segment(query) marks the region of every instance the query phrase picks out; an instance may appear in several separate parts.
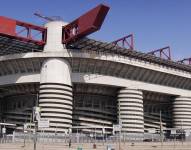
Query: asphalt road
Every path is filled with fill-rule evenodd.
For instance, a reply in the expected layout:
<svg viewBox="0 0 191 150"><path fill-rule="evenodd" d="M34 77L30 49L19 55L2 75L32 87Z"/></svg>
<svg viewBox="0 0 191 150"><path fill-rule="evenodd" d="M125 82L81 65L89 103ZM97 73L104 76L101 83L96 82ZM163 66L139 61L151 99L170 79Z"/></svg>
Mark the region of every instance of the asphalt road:
<svg viewBox="0 0 191 150"><path fill-rule="evenodd" d="M121 146L121 150L191 150L191 142L184 142L183 144L180 142L175 142L177 143L171 142L162 143L164 144L162 146L161 143L153 143L149 142L147 143L121 143L120 148ZM45 144L40 143L42 144L37 144L37 149L35 150L94 150L93 145L92 143L80 144L73 144L73 142L70 149L68 146L68 144L62 143L43 143ZM23 147L23 143L7 143L3 144L0 144L0 150L33 150L33 143L26 143L26 145L27 146ZM96 150L112 150L107 148L109 146L115 150L119 150L119 145L118 143L114 144L104 143L97 143L96 146ZM81 148L83 149L80 149Z"/></svg>

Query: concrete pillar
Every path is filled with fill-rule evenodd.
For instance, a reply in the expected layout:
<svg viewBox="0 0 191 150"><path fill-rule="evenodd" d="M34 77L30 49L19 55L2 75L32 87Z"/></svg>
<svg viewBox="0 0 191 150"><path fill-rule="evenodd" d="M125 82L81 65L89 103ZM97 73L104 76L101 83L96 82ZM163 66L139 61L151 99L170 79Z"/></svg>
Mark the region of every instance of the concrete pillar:
<svg viewBox="0 0 191 150"><path fill-rule="evenodd" d="M46 45L44 47L44 52L59 52L57 51L63 52L67 52L67 48L66 50L64 46L62 43L62 27L66 25L68 23L66 23L62 21L53 21L48 23L44 26L47 28L47 36Z"/></svg>
<svg viewBox="0 0 191 150"><path fill-rule="evenodd" d="M173 127L176 128L191 128L191 97L185 97L181 96L176 98L175 99L173 103Z"/></svg>
<svg viewBox="0 0 191 150"><path fill-rule="evenodd" d="M45 131L54 132L66 132L72 125L72 120L73 98L72 92L71 73L71 69L69 64L65 59L59 58L49 58L44 61L44 62L41 69L40 90L39 95L39 105L41 108L41 116L42 118L46 118L50 120L50 128L45 129ZM58 51L67 53L67 51L62 44L61 40L62 34L62 26L65 25L64 23L59 21L54 21L56 22L51 22L46 25L48 31L47 34L47 43L44 48L44 52L58 52Z"/></svg>
<svg viewBox="0 0 191 150"><path fill-rule="evenodd" d="M129 133L144 133L144 127L143 108L143 92L135 89L132 89L124 88L120 90L118 94L118 119L120 119L122 123L122 132Z"/></svg>

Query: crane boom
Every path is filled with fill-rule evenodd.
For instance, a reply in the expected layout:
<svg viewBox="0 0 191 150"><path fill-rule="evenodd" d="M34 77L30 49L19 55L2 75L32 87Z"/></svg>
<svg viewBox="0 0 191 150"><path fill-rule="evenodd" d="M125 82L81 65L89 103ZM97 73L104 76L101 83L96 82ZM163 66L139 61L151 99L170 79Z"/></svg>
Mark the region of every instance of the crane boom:
<svg viewBox="0 0 191 150"><path fill-rule="evenodd" d="M35 12L34 15L38 17L42 18L48 21L54 21L54 19L50 17L48 17L37 12Z"/></svg>

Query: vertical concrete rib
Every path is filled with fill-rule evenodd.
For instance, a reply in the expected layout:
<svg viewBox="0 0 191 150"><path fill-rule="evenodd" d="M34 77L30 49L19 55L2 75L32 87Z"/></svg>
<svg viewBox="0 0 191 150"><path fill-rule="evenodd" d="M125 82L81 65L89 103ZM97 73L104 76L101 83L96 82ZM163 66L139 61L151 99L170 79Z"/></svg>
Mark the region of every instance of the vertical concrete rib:
<svg viewBox="0 0 191 150"><path fill-rule="evenodd" d="M122 123L122 132L129 133L142 133L144 132L144 128L143 111L143 92L135 89L132 89L124 88L120 90L118 94L118 116Z"/></svg>
<svg viewBox="0 0 191 150"><path fill-rule="evenodd" d="M173 105L173 127L176 128L191 128L191 97L185 97L182 96L175 98Z"/></svg>

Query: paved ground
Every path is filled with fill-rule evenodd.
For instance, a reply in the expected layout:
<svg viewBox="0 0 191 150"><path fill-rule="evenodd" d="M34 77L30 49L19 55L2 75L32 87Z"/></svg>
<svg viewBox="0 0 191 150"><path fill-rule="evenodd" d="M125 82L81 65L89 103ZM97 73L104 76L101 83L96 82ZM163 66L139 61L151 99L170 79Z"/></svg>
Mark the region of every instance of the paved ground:
<svg viewBox="0 0 191 150"><path fill-rule="evenodd" d="M160 143L152 143L148 142L150 143L133 143L135 144L129 143L121 143L121 150L191 150L191 142L184 142L183 144L180 142L175 143L175 146L173 142L165 143L164 143L162 147ZM57 143L49 144L45 143L47 144L37 144L37 150L77 150L78 148L78 147L83 149L81 150L94 150L93 148L93 144L72 144L72 148L68 148L68 145L64 143ZM24 148L22 143L8 143L4 144L0 144L0 150L33 150L33 144L31 143L26 143L26 145ZM99 143L95 145L97 146L96 150L107 150L107 145L109 145L116 150L119 150L119 145L117 144L105 144Z"/></svg>

